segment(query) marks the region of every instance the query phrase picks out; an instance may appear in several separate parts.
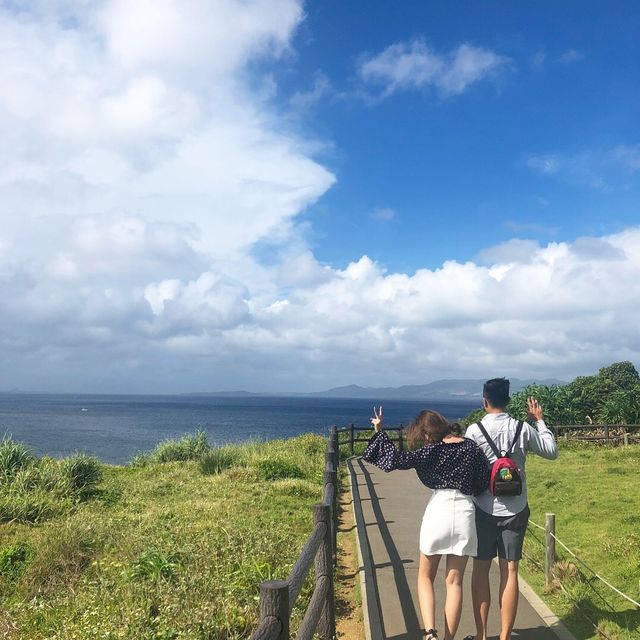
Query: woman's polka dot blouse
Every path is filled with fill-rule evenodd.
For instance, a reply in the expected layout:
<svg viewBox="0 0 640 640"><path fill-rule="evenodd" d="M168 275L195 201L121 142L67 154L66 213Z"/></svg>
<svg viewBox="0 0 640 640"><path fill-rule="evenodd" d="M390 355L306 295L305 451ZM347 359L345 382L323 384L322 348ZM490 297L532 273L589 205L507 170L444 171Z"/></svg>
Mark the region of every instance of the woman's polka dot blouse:
<svg viewBox="0 0 640 640"><path fill-rule="evenodd" d="M466 438L458 443L439 443L431 444L414 451L400 452L382 429L372 437L363 455L364 459L387 472L397 469L409 469L414 468L421 482L431 489L457 489L466 495L478 495L488 488L490 472L488 460L484 454L474 442Z"/></svg>

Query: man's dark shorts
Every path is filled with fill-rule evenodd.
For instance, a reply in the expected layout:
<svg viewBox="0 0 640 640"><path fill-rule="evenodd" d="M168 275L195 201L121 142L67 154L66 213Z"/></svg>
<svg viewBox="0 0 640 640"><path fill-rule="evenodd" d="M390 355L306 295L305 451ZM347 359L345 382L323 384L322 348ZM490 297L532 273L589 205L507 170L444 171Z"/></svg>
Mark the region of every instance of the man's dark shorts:
<svg viewBox="0 0 640 640"><path fill-rule="evenodd" d="M491 515L476 507L475 514L478 542L478 549L476 558L480 560L491 560L497 555L502 559L518 561L522 558L522 549L530 512L528 504L523 511L513 516L499 517Z"/></svg>

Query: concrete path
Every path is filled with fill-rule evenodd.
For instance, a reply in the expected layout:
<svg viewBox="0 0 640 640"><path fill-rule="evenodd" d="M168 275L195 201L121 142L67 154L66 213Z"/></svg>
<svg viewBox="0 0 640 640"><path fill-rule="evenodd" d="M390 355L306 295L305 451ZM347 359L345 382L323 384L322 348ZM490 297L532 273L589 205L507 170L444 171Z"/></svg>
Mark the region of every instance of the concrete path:
<svg viewBox="0 0 640 640"><path fill-rule="evenodd" d="M430 492L418 479L414 470L386 473L358 458L350 461L362 510L362 517L356 519L364 566L368 581L367 588L363 588L363 599L369 612L370 640L417 640L423 638L417 595L418 549L419 530L422 517ZM513 640L559 640L521 593L517 618L513 636ZM470 558L465 577L463 614L457 635L458 639L475 632L471 603L470 583L472 561ZM491 572L492 605L490 615L490 638L499 638L498 587L498 568L493 564ZM444 558L441 562L436 588L437 625L441 639L444 635L442 608L444 600Z"/></svg>

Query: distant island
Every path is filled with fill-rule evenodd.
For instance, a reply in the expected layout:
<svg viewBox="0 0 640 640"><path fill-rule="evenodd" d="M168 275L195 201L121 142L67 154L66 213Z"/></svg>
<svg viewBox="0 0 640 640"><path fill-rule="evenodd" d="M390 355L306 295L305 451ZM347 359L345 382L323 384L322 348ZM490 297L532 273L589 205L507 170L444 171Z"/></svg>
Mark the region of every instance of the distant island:
<svg viewBox="0 0 640 640"><path fill-rule="evenodd" d="M472 400L481 398L484 379L441 379L422 385L405 385L397 387L364 387L357 385L350 385L337 387L322 391L305 393L254 393L246 391L216 392L196 392L183 395L196 396L222 397L257 396L319 397L331 398L387 400L423 399L432 400ZM567 384L559 379L525 379L511 378L511 393L516 392L534 383L548 386Z"/></svg>

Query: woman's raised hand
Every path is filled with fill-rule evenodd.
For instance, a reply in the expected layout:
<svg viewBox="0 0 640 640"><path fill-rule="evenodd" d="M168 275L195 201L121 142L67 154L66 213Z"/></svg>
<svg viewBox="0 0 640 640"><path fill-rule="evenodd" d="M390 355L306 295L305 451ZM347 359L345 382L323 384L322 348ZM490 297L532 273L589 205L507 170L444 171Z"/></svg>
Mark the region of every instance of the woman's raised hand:
<svg viewBox="0 0 640 640"><path fill-rule="evenodd" d="M374 428L375 432L381 431L383 424L383 408L380 404L378 411L374 405L373 410L373 416L370 421Z"/></svg>

